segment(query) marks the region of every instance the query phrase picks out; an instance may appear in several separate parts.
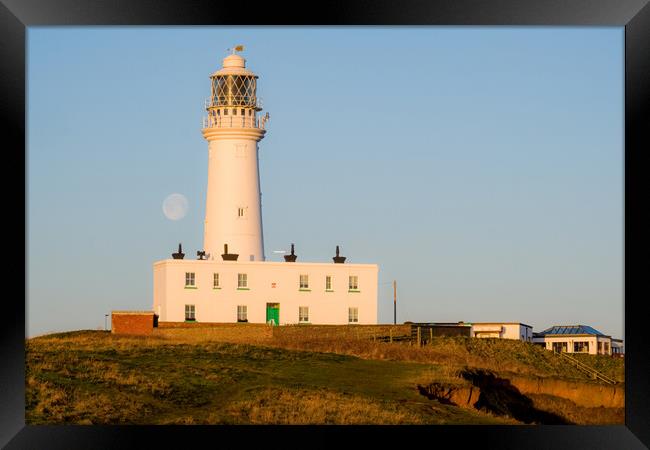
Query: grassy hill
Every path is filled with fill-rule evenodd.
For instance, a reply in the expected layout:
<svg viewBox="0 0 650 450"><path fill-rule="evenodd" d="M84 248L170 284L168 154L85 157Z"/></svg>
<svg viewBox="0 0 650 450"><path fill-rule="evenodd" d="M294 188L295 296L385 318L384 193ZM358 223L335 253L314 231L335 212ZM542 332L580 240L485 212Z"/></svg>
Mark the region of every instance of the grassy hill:
<svg viewBox="0 0 650 450"><path fill-rule="evenodd" d="M427 348L350 339L284 339L260 336L253 344L245 343L246 336L241 327L232 336L220 330L158 330L153 337L125 337L101 331L79 331L39 337L26 341L26 423L31 424L57 423L100 424L235 424L250 423L307 424L521 424L521 417L492 409L461 405L458 399L469 393L473 404L479 390L458 374L468 368L480 368L499 374L516 373L520 375L553 377L577 380L584 376L553 358L551 353L524 343L473 339L440 338ZM431 397L431 385L443 386L454 401ZM572 423L581 423L577 410L572 412ZM618 416L601 416L600 421L616 421ZM528 398L518 394L518 401L529 402Z"/></svg>

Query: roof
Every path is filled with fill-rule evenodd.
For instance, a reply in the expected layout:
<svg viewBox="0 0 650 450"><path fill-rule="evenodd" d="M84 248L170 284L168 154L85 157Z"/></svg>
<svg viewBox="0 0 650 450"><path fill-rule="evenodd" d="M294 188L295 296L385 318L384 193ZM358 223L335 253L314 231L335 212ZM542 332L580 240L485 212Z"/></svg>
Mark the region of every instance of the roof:
<svg viewBox="0 0 650 450"><path fill-rule="evenodd" d="M519 322L472 322L473 325L522 325L529 328L532 328L532 326Z"/></svg>
<svg viewBox="0 0 650 450"><path fill-rule="evenodd" d="M606 335L595 329L589 326L583 325L577 325L559 326L557 325L552 327L538 333L534 333L538 336L553 335L591 335L606 336Z"/></svg>
<svg viewBox="0 0 650 450"><path fill-rule="evenodd" d="M154 314L154 311L134 310L114 310L113 309L112 314L120 314L125 315L123 314L136 315L145 315Z"/></svg>

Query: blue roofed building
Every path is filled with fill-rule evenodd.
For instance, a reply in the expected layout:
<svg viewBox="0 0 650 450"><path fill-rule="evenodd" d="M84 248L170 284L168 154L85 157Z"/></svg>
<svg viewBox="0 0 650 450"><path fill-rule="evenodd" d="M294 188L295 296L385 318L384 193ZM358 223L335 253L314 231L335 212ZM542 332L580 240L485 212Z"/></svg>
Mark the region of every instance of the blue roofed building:
<svg viewBox="0 0 650 450"><path fill-rule="evenodd" d="M533 334L533 343L543 346L547 349L557 352L612 355L612 353L623 353L623 349L622 340L616 339L597 330L590 326L584 325L555 325L543 331L539 332Z"/></svg>

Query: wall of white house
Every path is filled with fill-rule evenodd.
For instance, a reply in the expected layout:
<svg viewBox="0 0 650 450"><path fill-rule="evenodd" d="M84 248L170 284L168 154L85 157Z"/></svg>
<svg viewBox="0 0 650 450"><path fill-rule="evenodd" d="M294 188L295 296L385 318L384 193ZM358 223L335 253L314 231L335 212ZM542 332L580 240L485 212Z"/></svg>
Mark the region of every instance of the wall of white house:
<svg viewBox="0 0 650 450"><path fill-rule="evenodd" d="M479 338L496 338L520 340L528 342L532 342L532 327L519 323L472 323L473 336Z"/></svg>
<svg viewBox="0 0 650 450"><path fill-rule="evenodd" d="M153 266L153 309L159 316L159 321L180 322L185 320L185 305L193 305L196 322L238 322L238 306L246 306L246 319L252 323L266 323L267 303L279 303L279 324L299 324L299 307L306 307L308 324L349 324L349 308L356 308L358 324L377 324L377 295L378 265L372 264L299 263L250 261L170 260L157 261ZM186 286L186 273L194 273L194 286ZM300 289L300 275L307 275L308 287ZM246 287L238 286L239 274L246 274ZM349 289L350 276L357 277L357 289ZM215 272L219 274L219 287L213 286ZM326 289L326 276L331 276L331 289Z"/></svg>
<svg viewBox="0 0 650 450"><path fill-rule="evenodd" d="M588 342L588 351L582 351L583 353L596 354L604 354L611 355L611 338L606 336L584 335L586 336L549 336L534 338L534 343L544 343L547 350L553 350L553 343L566 343L566 353L575 353L574 348L574 344L578 342ZM599 353L598 345L599 342L603 344Z"/></svg>

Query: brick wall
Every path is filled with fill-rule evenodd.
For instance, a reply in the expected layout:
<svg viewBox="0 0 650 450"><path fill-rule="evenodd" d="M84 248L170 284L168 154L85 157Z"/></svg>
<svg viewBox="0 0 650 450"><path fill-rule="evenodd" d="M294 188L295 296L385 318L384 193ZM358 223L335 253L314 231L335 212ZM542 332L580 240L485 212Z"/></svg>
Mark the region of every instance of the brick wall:
<svg viewBox="0 0 650 450"><path fill-rule="evenodd" d="M154 312L113 312L111 319L111 332L117 334L126 334L149 335L153 333L154 316Z"/></svg>

